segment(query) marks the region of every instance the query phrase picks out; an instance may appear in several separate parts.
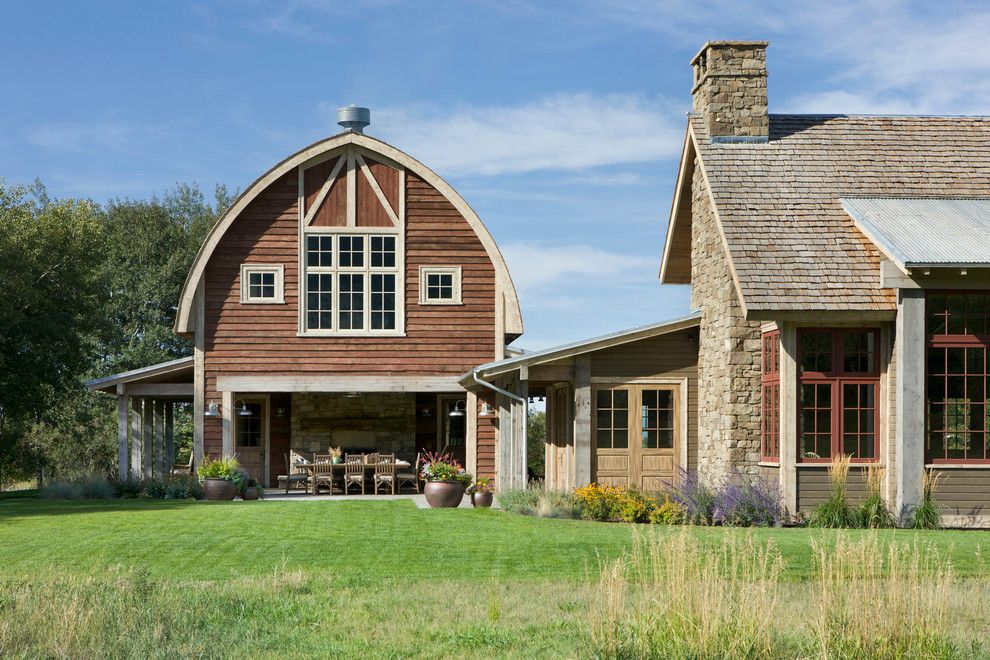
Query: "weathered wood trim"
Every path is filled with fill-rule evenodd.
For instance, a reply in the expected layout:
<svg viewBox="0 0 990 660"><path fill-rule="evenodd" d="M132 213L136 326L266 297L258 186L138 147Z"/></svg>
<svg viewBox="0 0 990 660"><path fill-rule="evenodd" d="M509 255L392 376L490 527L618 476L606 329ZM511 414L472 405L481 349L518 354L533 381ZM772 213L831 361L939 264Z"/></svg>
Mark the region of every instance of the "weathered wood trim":
<svg viewBox="0 0 990 660"><path fill-rule="evenodd" d="M302 227L308 227L326 198L333 185L346 162L346 156L340 157L321 188L310 209L304 209L305 195L304 175L305 171L304 167L299 166L300 197L299 206L300 212L303 216Z"/></svg>
<svg viewBox="0 0 990 660"><path fill-rule="evenodd" d="M462 288L462 267L458 266L428 265L424 264L419 266L419 304L440 306L463 305ZM426 277L431 274L452 274L453 298L450 300L432 300L427 298L427 290Z"/></svg>
<svg viewBox="0 0 990 660"><path fill-rule="evenodd" d="M458 382L457 377L425 376L309 376L305 375L283 376L249 375L220 375L217 380L217 390L225 393L234 392L377 392L422 392L455 393L466 391Z"/></svg>
<svg viewBox="0 0 990 660"><path fill-rule="evenodd" d="M468 391L466 397L466 422L465 455L465 469L473 475L477 476L478 472L477 467L477 422L478 418L477 401L477 395L473 392Z"/></svg>
<svg viewBox="0 0 990 660"><path fill-rule="evenodd" d="M793 322L780 323L779 350L780 393L779 430L779 459L780 463L779 480L784 507L792 516L798 512L797 487L795 468L797 463L798 445L798 435L797 422L798 416L797 367L797 327Z"/></svg>
<svg viewBox="0 0 990 660"><path fill-rule="evenodd" d="M153 471L154 475L160 478L166 474L165 469L166 450L165 443L165 415L166 401L157 398L154 402L154 452Z"/></svg>
<svg viewBox="0 0 990 660"><path fill-rule="evenodd" d="M284 265L277 264L245 263L241 265L240 274L240 304L284 304ZM249 275L255 272L272 272L275 276L275 299L254 298L250 295L249 284Z"/></svg>
<svg viewBox="0 0 990 660"><path fill-rule="evenodd" d="M123 388L127 395L134 396L177 397L194 397L195 383L137 383L127 385L117 386Z"/></svg>
<svg viewBox="0 0 990 660"><path fill-rule="evenodd" d="M222 449L222 456L233 456L234 452L233 426L234 422L234 407L235 393L232 391L221 391L222 402L221 407Z"/></svg>
<svg viewBox="0 0 990 660"><path fill-rule="evenodd" d="M591 364L590 356L580 356L575 360L574 417L574 430L573 434L574 442L575 486L580 487L591 483L592 441L592 397Z"/></svg>
<svg viewBox="0 0 990 660"><path fill-rule="evenodd" d="M977 290L990 288L990 275L984 267L979 270L974 270L965 275L960 274L958 266L955 275L947 272L949 268L931 268L923 269L909 268L907 273L903 272L899 267L887 260L882 260L880 264L880 288L909 289L972 289Z"/></svg>
<svg viewBox="0 0 990 660"><path fill-rule="evenodd" d="M141 441L142 449L141 455L142 459L142 468L141 473L145 479L153 477L153 452L155 403L153 399L147 398L142 398L142 420L143 424Z"/></svg>
<svg viewBox="0 0 990 660"><path fill-rule="evenodd" d="M129 476L139 479L142 475L143 463L142 459L143 443L142 435L143 429L143 398L130 398L131 411L130 422L130 436L129 441L131 449L130 464L130 472Z"/></svg>
<svg viewBox="0 0 990 660"><path fill-rule="evenodd" d="M124 391L123 385L117 385L118 411L118 478L122 480L128 478L129 458L129 403L128 398Z"/></svg>
<svg viewBox="0 0 990 660"><path fill-rule="evenodd" d="M204 242L190 270L180 296L175 325L176 331L183 334L193 331L196 320L193 316L193 299L208 262L223 236L243 210L270 185L302 163L349 145L360 146L377 157L385 157L415 173L444 196L465 219L475 232L493 263L496 273L496 289L506 297L508 313L505 318L505 332L518 335L523 333L523 323L517 294L505 261L492 236L475 212L451 186L425 165L385 143L361 134L347 132L319 142L300 151L279 163L248 187L215 225Z"/></svg>
<svg viewBox="0 0 990 660"><path fill-rule="evenodd" d="M347 164L346 177L347 192L346 207L346 227L352 228L357 226L356 195L356 183L355 156L353 148L349 147L346 151Z"/></svg>
<svg viewBox="0 0 990 660"><path fill-rule="evenodd" d="M676 219L680 210L681 200L687 187L687 194L690 195L690 188L688 176L689 172L693 173L693 158L695 154L694 144L689 133L690 127L690 122L685 132L684 142L675 184L675 192L672 198L670 211L660 267L659 277L660 283L676 283L668 282L666 274L671 257L671 248L676 227ZM690 283L688 282L675 282L679 283Z"/></svg>
<svg viewBox="0 0 990 660"><path fill-rule="evenodd" d="M166 450L165 457L164 475L169 475L175 462L175 445L174 422L174 403L171 401L166 401L164 410L165 414L164 427L165 446Z"/></svg>
<svg viewBox="0 0 990 660"><path fill-rule="evenodd" d="M362 172L371 186L378 200L395 226L399 227L399 221L396 212L392 207L380 186L376 178L359 152L355 154L356 161Z"/></svg>
<svg viewBox="0 0 990 660"><path fill-rule="evenodd" d="M193 418L193 445L194 465L201 466L205 453L204 436L205 416L205 329L205 286L206 280L205 275L200 281L197 287L195 306L195 312L196 318L194 344L194 367Z"/></svg>
<svg viewBox="0 0 990 660"><path fill-rule="evenodd" d="M774 319L781 323L788 322L811 326L834 327L840 327L844 326L853 327L867 323L880 323L894 320L896 316L896 310L792 310L767 309L756 309L747 311L746 320L759 321Z"/></svg>

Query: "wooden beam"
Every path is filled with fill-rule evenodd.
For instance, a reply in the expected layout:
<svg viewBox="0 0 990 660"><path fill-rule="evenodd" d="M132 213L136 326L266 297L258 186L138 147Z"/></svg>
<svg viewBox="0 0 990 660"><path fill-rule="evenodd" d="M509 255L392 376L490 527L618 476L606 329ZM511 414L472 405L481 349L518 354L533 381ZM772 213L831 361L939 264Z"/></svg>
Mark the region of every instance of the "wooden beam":
<svg viewBox="0 0 990 660"><path fill-rule="evenodd" d="M133 396L152 396L157 398L172 397L194 397L194 383L137 383L135 384L129 384L124 386L126 394Z"/></svg>
<svg viewBox="0 0 990 660"><path fill-rule="evenodd" d="M222 391L221 413L222 431L222 452L224 457L234 455L234 450L233 426L234 420L234 402L235 400L233 391Z"/></svg>
<svg viewBox="0 0 990 660"><path fill-rule="evenodd" d="M129 442L131 446L130 471L128 477L141 477L143 464L142 457L143 445L142 441L143 419L143 399L129 397L132 411L130 422L130 433Z"/></svg>
<svg viewBox="0 0 990 660"><path fill-rule="evenodd" d="M164 439L165 433L165 401L157 398L154 403L153 443L154 447L153 476L161 478L165 475L165 443Z"/></svg>
<svg viewBox="0 0 990 660"><path fill-rule="evenodd" d="M174 402L170 401L165 401L164 421L165 459L164 474L169 475L175 462L174 412Z"/></svg>
<svg viewBox="0 0 990 660"><path fill-rule="evenodd" d="M143 423L141 443L142 447L142 469L141 473L144 478L151 478L153 475L153 446L154 428L153 424L154 410L154 400L149 398L143 398L143 410L142 419Z"/></svg>
<svg viewBox="0 0 990 660"><path fill-rule="evenodd" d="M205 274L197 287L195 307L194 382L193 407L193 443L194 465L199 466L204 458L205 364Z"/></svg>
<svg viewBox="0 0 990 660"><path fill-rule="evenodd" d="M341 156L331 171L327 179L322 186L311 208L305 209L305 214L303 222L304 227L309 225L312 221L319 208L322 204L337 178L346 161L346 156Z"/></svg>
<svg viewBox="0 0 990 660"><path fill-rule="evenodd" d="M465 391L456 377L404 376L308 376L304 375L290 376L227 375L218 377L217 386L218 391L255 392L318 392L323 393L346 392L420 392L459 393Z"/></svg>
<svg viewBox="0 0 990 660"><path fill-rule="evenodd" d="M592 440L591 399L592 394L591 381L591 361L590 356L580 356L576 359L574 368L575 380L574 399L575 403L574 438L575 486L580 487L591 483Z"/></svg>
<svg viewBox="0 0 990 660"><path fill-rule="evenodd" d="M129 401L123 390L123 386L118 385L117 389L118 403L118 478L122 480L127 479L129 472L129 428L128 424L129 408Z"/></svg>
<svg viewBox="0 0 990 660"><path fill-rule="evenodd" d="M356 153L356 161L375 193L380 203L396 227L401 226L398 217L379 185L376 179L360 153Z"/></svg>
<svg viewBox="0 0 990 660"><path fill-rule="evenodd" d="M473 475L477 476L477 420L478 422L477 395L473 392L468 391L466 398L466 405L467 415L466 419L465 462L465 469Z"/></svg>

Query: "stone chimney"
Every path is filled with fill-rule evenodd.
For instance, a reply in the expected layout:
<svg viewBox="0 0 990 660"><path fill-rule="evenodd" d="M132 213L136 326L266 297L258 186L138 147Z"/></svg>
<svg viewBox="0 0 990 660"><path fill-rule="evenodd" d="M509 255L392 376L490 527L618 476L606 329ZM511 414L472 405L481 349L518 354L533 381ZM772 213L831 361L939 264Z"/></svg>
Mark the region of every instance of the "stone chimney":
<svg viewBox="0 0 990 660"><path fill-rule="evenodd" d="M769 127L767 95L766 41L711 41L706 43L692 61L694 73L693 98L693 110L703 115L710 135L715 142L767 142Z"/></svg>

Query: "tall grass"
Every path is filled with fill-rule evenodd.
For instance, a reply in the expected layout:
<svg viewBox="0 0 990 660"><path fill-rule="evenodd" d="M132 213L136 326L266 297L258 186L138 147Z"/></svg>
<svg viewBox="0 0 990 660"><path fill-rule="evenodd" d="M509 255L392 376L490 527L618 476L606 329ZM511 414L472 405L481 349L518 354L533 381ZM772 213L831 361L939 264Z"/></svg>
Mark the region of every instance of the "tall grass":
<svg viewBox="0 0 990 660"><path fill-rule="evenodd" d="M842 528L858 526L855 513L849 506L847 502L847 494L848 478L851 462L851 456L840 454L833 458L828 469L828 474L830 485L830 494L826 501L815 508L809 517L809 525L814 527L833 528Z"/></svg>
<svg viewBox="0 0 990 660"><path fill-rule="evenodd" d="M532 485L525 488L513 488L498 491L497 498L499 505L503 510L515 513L546 518L557 518L576 519L581 517L581 507L571 492L547 488L541 485Z"/></svg>
<svg viewBox="0 0 990 660"><path fill-rule="evenodd" d="M923 494L922 501L912 515L911 526L916 529L938 529L942 527L941 509L935 497L939 482L943 475L931 470L926 470L923 479Z"/></svg>
<svg viewBox="0 0 990 660"><path fill-rule="evenodd" d="M835 545L815 544L818 579L818 610L817 633L820 653L825 657L903 658L920 657L952 657L956 651L946 632L948 595L953 579L951 566L930 549L917 543L881 545L874 534L853 543L841 535Z"/></svg>
<svg viewBox="0 0 990 660"><path fill-rule="evenodd" d="M866 497L857 509L858 525L869 529L890 528L895 526L896 521L882 493L885 474L885 467L877 463L867 465L866 474L867 493Z"/></svg>
<svg viewBox="0 0 990 660"><path fill-rule="evenodd" d="M770 658L773 645L771 625L775 613L783 561L773 544L759 545L750 537L728 532L718 546L708 547L686 528L677 531L636 536L633 549L629 556L604 564L589 617L590 641L593 655L610 658L655 657Z"/></svg>

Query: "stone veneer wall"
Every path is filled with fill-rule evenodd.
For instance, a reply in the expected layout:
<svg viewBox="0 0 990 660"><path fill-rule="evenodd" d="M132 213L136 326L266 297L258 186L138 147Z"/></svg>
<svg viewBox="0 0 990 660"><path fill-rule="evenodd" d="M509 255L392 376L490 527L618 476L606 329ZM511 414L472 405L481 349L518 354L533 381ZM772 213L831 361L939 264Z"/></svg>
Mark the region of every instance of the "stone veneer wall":
<svg viewBox="0 0 990 660"><path fill-rule="evenodd" d="M698 469L702 479L710 483L719 481L736 469L740 474L757 476L759 472L761 418L761 322L745 321L729 268L728 258L716 224L712 206L700 165L696 161L692 189L692 307L702 309L699 336L698 374L698 420L699 430Z"/></svg>
<svg viewBox="0 0 990 660"><path fill-rule="evenodd" d="M693 90L693 109L703 114L710 134L714 136L735 136L766 137L769 133L769 122L767 92L766 42L713 42L705 47L693 62L695 73L695 86Z"/></svg>
<svg viewBox="0 0 990 660"><path fill-rule="evenodd" d="M406 458L414 457L416 452L416 399L414 393L361 393L354 397L343 394L309 393L295 393L292 397L292 423L291 450L325 454L330 446L338 446L345 450L373 450Z"/></svg>

